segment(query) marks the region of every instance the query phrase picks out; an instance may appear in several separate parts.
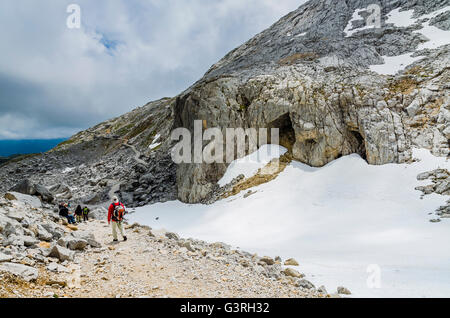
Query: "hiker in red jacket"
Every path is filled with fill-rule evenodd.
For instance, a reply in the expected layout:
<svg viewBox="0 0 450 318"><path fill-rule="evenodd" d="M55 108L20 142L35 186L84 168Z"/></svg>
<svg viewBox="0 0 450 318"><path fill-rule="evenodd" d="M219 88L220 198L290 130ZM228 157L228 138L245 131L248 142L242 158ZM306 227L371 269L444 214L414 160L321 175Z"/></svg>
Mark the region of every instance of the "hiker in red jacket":
<svg viewBox="0 0 450 318"><path fill-rule="evenodd" d="M119 229L124 241L128 241L124 231L123 224L123 217L125 213L125 206L120 202L119 201L117 197L115 197L117 196L113 197L113 202L110 206L108 210L108 224L111 224L111 220L112 222L112 229L113 241L116 242L118 241L117 236L117 229Z"/></svg>

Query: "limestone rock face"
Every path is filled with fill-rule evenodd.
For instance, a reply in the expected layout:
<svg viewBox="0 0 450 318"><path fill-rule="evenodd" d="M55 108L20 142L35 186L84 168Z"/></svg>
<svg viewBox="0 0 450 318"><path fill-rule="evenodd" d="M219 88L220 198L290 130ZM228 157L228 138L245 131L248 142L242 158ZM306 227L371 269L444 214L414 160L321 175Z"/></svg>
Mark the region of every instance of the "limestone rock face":
<svg viewBox="0 0 450 318"><path fill-rule="evenodd" d="M436 156L449 155L449 89L450 44L430 50L418 50L420 44L428 42L428 38L420 37L420 30L426 26L427 20L418 18L448 7L448 1L421 2L411 1L380 1L381 13L381 24L379 28L361 30L369 13L363 13L360 20L352 22L354 12L368 7L373 1L341 1L311 0L227 55L207 72L204 77L176 99L174 127L186 127L193 133L194 120L202 120L208 127L220 127L225 135L225 128L280 128L280 143L291 151L294 159L315 167L320 167L342 156L357 153L371 164L405 163L411 160L411 147L429 148ZM178 196L180 200L193 203L203 200L214 188L226 169L227 164L184 164L178 166L177 175ZM393 75L384 75L370 70L370 66L384 63L387 56L398 56L407 53L415 54L421 58ZM388 22L388 14L396 9L414 11L415 27L400 27ZM433 17L429 24L448 31L449 14Z"/></svg>

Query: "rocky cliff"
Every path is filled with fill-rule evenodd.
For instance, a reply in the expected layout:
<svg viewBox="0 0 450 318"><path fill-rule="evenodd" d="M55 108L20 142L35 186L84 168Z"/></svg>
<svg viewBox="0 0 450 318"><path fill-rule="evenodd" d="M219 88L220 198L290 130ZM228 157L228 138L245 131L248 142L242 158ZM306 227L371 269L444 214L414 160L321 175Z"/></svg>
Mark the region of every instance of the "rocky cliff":
<svg viewBox="0 0 450 318"><path fill-rule="evenodd" d="M294 159L318 167L345 155L358 153L371 164L403 163L411 160L411 147L428 148L437 156L449 156L450 86L450 0L431 1L419 0L379 1L367 0L311 0L227 55L209 69L203 78L175 98L156 101L125 115L101 124L78 134L48 154L9 164L0 172L8 178L1 190L29 174L49 187L63 186L62 197L81 198L87 202L101 202L117 191L128 204L135 206L177 198L186 202L199 202L209 198L227 168L227 164L186 164L175 166L170 159L170 130L183 126L193 131L194 120L203 120L209 127L280 128L280 143L289 149ZM374 21L374 27L368 27L368 20Z"/></svg>
<svg viewBox="0 0 450 318"><path fill-rule="evenodd" d="M423 28L434 26L448 36L450 12L449 1L379 1L381 27L364 28L369 11L365 9L374 1L332 1L316 0L307 3L229 54L211 68L201 80L177 98L175 120L177 125L192 128L193 119L205 119L210 127L279 127L283 145L290 149L295 159L313 166L322 166L344 155L358 153L371 164L403 163L411 160L411 146L430 148L436 156L449 155L449 79L450 53L449 44L419 51L420 44L430 40L418 32ZM181 200L193 202L208 196L227 167L219 165L183 165L178 168L178 195ZM379 74L369 68L374 65L390 62L389 58L403 55L412 52L422 58L393 75ZM389 21L389 12L411 12L414 23L405 27ZM355 12L361 16L355 19ZM421 19L425 15L432 17Z"/></svg>

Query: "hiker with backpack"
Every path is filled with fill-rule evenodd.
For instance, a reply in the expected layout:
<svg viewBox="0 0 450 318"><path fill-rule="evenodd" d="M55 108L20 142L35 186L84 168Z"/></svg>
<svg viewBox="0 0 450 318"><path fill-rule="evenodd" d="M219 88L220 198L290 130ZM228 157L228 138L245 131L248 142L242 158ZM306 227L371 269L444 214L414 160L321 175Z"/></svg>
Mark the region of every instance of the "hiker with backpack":
<svg viewBox="0 0 450 318"><path fill-rule="evenodd" d="M75 211L75 214L77 223L81 223L82 221L83 213L82 209L80 205L78 205Z"/></svg>
<svg viewBox="0 0 450 318"><path fill-rule="evenodd" d="M117 236L117 229L119 230L122 236L124 241L127 241L127 237L125 234L123 224L123 218L125 214L125 206L118 200L117 196L113 196L113 202L110 206L108 210L108 224L112 224L112 229L113 241L116 242L118 241Z"/></svg>
<svg viewBox="0 0 450 318"><path fill-rule="evenodd" d="M67 219L69 224L71 224L75 225L76 223L76 221L74 215L75 213L73 211L69 210L69 206L67 203L65 206L65 210L66 209L68 214Z"/></svg>
<svg viewBox="0 0 450 318"><path fill-rule="evenodd" d="M89 219L88 216L90 211L88 207L84 207L83 210L83 219L86 223Z"/></svg>

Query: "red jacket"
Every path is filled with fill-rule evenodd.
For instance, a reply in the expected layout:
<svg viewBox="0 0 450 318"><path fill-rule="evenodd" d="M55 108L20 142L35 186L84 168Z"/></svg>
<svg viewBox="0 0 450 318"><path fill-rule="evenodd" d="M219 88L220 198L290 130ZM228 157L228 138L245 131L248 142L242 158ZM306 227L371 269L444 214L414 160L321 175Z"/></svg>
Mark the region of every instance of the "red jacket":
<svg viewBox="0 0 450 318"><path fill-rule="evenodd" d="M108 223L112 222L111 221L111 219L114 223L116 221L112 220L113 213L115 209L115 207L120 205L125 208L123 204L119 202L119 203L116 204L114 203L111 204L108 210Z"/></svg>

